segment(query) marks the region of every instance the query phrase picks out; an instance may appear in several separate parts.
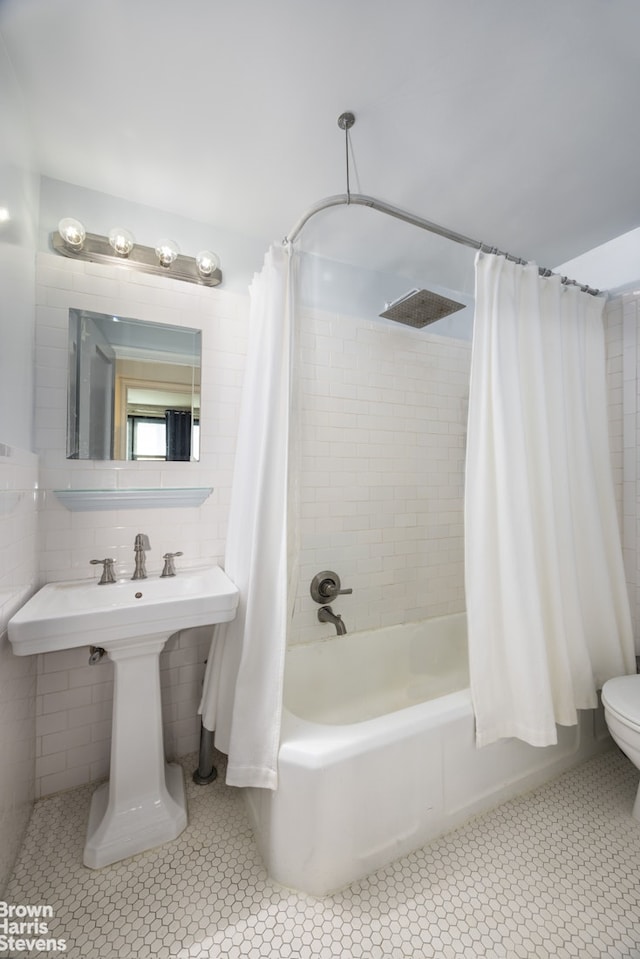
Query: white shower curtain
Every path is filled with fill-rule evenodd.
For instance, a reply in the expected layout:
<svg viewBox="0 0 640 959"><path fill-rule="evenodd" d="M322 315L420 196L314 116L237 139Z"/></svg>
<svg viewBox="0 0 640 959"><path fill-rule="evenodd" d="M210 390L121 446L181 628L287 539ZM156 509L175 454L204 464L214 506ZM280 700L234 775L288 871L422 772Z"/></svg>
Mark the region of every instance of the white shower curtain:
<svg viewBox="0 0 640 959"><path fill-rule="evenodd" d="M476 260L476 301L470 390L465 501L465 567L471 683L478 746L512 735L538 747L557 742L556 724L575 725L578 710L597 705L596 689L610 677L635 671L633 642L609 456L602 310L605 300L560 283L560 277L539 277L536 264L519 265L501 256L480 253Z"/></svg>
<svg viewBox="0 0 640 959"><path fill-rule="evenodd" d="M236 620L218 627L211 646L200 707L204 728L215 731L215 746L228 755L227 784L276 788L284 663L288 617L288 524L287 509L292 341L291 247L273 246L267 252L262 272L254 277L250 290L250 315L248 351L237 444L225 557L225 570L241 591Z"/></svg>

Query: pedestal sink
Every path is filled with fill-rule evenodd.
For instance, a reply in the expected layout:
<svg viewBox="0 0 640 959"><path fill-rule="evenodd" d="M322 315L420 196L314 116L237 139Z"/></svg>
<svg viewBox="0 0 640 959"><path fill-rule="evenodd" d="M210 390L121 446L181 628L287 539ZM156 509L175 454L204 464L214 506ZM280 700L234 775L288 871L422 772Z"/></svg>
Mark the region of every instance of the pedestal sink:
<svg viewBox="0 0 640 959"><path fill-rule="evenodd" d="M233 620L238 602L238 589L219 566L182 570L174 577L123 580L98 587L94 580L47 584L24 605L8 624L9 639L16 655L28 655L91 645L105 648L115 668L110 781L97 789L92 800L84 859L85 865L95 869L175 839L186 826L187 818L182 767L164 761L159 668L159 655L168 638L178 630Z"/></svg>

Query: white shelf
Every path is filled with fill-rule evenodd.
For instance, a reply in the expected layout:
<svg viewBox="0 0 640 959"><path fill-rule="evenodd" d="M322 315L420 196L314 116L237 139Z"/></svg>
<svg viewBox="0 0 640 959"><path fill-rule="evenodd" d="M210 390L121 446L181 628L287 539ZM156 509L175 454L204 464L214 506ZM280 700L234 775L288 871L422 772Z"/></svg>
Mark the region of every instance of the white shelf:
<svg viewBox="0 0 640 959"><path fill-rule="evenodd" d="M72 511L81 511L160 508L195 507L200 506L214 490L211 486L192 488L126 489L100 490L54 490L55 495L66 508Z"/></svg>

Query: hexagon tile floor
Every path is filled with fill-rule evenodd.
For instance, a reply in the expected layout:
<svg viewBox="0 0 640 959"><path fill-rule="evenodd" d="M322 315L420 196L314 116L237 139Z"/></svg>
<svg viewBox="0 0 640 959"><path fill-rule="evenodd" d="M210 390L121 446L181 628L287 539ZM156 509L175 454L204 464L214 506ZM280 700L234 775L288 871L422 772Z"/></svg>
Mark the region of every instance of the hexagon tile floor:
<svg viewBox="0 0 640 959"><path fill-rule="evenodd" d="M12 958L64 955L70 959L329 959L500 957L640 959L640 826L630 816L638 776L630 762L613 749L543 787L507 803L331 897L320 900L279 887L268 878L255 847L239 793L219 780L209 787L196 787L189 778L197 757L185 758L190 825L175 842L95 872L80 862L92 785L37 802L19 861L5 896L7 904L45 904L51 907L47 935L66 941L66 952L13 952Z"/></svg>

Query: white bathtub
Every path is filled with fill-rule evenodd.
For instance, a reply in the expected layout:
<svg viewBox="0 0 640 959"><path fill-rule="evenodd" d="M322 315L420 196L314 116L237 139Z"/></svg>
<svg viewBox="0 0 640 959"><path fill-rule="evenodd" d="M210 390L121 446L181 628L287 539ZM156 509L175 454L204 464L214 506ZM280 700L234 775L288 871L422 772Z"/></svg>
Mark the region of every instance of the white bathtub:
<svg viewBox="0 0 640 959"><path fill-rule="evenodd" d="M558 745L539 749L510 738L477 751L474 740L474 721L468 682L465 615L460 614L375 631L352 634L290 649L287 655L278 791L251 788L244 791L258 846L272 878L283 885L322 897L403 856L482 810L533 787L595 753L609 741L601 710L582 712L577 727L558 727Z"/></svg>

